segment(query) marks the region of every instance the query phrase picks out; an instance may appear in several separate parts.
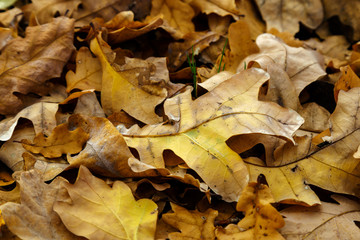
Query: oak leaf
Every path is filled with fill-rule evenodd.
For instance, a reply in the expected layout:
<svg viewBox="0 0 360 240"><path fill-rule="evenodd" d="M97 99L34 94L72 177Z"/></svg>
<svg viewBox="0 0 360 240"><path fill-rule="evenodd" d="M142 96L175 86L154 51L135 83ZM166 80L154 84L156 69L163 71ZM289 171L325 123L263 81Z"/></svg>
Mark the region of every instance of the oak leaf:
<svg viewBox="0 0 360 240"><path fill-rule="evenodd" d="M360 231L358 227L355 223L355 221L360 221L360 206L359 202L347 198L339 195L333 195L332 197L337 203L322 202L321 205L312 207L296 206L290 207L285 209L280 212L285 218L285 226L279 231L283 236L290 240L294 239L358 239L360 236Z"/></svg>
<svg viewBox="0 0 360 240"><path fill-rule="evenodd" d="M256 179L259 174L264 174L274 197L276 201L293 202L309 205L320 204L320 200L307 184L312 184L334 192L350 194L359 196L360 192L360 174L359 161L354 155L357 151L359 145L358 141L360 124L358 120L360 112L358 108L360 88L354 88L346 92L340 91L339 98L336 109L330 117L330 136L323 137L323 141L327 141L322 148L311 145L311 139L303 139L294 146L287 144L275 151L276 157L276 165L270 168L263 165L248 163L251 179Z"/></svg>
<svg viewBox="0 0 360 240"><path fill-rule="evenodd" d="M114 61L114 54L111 50L110 46L98 36L97 38L92 40L90 45L91 49L101 62L102 70L102 82L101 103L106 115L123 110L130 115L143 122L148 124L155 123L160 121L160 117L155 114L155 107L163 101L167 95L167 91L165 87L169 79L164 58L160 59L153 58L153 63L143 60L126 58L128 63L121 66L117 66L119 71L116 71L112 65L112 61Z"/></svg>
<svg viewBox="0 0 360 240"><path fill-rule="evenodd" d="M218 228L216 231L216 235L219 240L236 239L240 240L253 239L262 239L285 240L277 230L285 225L284 220L278 211L271 205L274 201L269 188L265 185L254 182L250 182L241 195L236 207L236 210L245 212L245 216L237 225L233 224L228 225L225 229Z"/></svg>
<svg viewBox="0 0 360 240"><path fill-rule="evenodd" d="M352 88L356 87L360 87L360 79L357 75L348 64L347 66L341 67L340 70L342 74L338 81L335 83L334 90L334 96L336 103L338 100L339 91L342 90L347 91Z"/></svg>
<svg viewBox="0 0 360 240"><path fill-rule="evenodd" d="M69 58L73 50L73 32L74 20L63 17L55 18L51 23L38 26L26 28L26 38L18 37L12 40L1 53L0 58L0 65L2 69L0 73L0 94L2 97L0 104L0 114L8 115L17 113L25 104L16 96L12 93L17 92L23 94L27 94L31 92L42 95L48 94L50 86L43 84L51 78L59 77L65 64Z"/></svg>
<svg viewBox="0 0 360 240"><path fill-rule="evenodd" d="M295 87L297 95L308 85L312 82L315 81L326 74L324 70L322 56L314 50L307 49L300 47L291 47L287 45L280 39L270 34L266 33L258 36L256 43L260 49L260 53L251 55L244 60L250 68L252 62L257 62L263 69L267 70L268 56L276 63L279 64L284 71L288 74ZM241 63L237 71L244 68Z"/></svg>
<svg viewBox="0 0 360 240"><path fill-rule="evenodd" d="M168 32L176 39L180 39L184 37L185 34L195 32L195 27L191 20L195 15L194 11L191 6L187 3L179 0L152 0L152 6L150 15L147 17L147 21L150 21L155 18L162 17L164 21L163 25L161 27Z"/></svg>
<svg viewBox="0 0 360 240"><path fill-rule="evenodd" d="M22 239L70 239L83 239L70 233L61 221L57 213L53 212L53 205L57 198L67 192L61 186L62 182L67 181L61 178L56 179L49 185L43 182L40 174L34 170L22 173L19 180L21 195L21 204L8 202L0 206L4 220L7 226L11 231Z"/></svg>
<svg viewBox="0 0 360 240"><path fill-rule="evenodd" d="M196 9L198 9L202 12L208 15L212 14L210 13L214 13L216 14L224 17L225 16L230 15L236 20L240 19L239 18L239 10L236 4L236 0L214 0L210 1L202 0L190 0L190 5Z"/></svg>
<svg viewBox="0 0 360 240"><path fill-rule="evenodd" d="M258 6L262 16L266 23L267 30L275 28L282 32L286 31L294 34L299 31L299 22L301 22L306 26L312 29L316 28L322 23L324 15L323 10L322 2L319 0L315 0L310 2L294 1L289 0L280 2L275 0L267 0L263 1L259 0L255 0Z"/></svg>
<svg viewBox="0 0 360 240"><path fill-rule="evenodd" d="M293 132L304 122L294 111L279 107L276 103L258 101L258 92L260 87L269 77L267 73L260 69L253 68L237 74L206 94L192 102L189 88L186 92L165 101L165 113L172 124L164 124L148 125L140 129L136 126L122 132L128 145L138 150L142 162L158 168L164 168L163 151L169 149L184 160L186 164L198 174L211 189L228 201L236 201L240 195L241 191L247 184L247 170L238 154L231 150L224 142L233 135L252 133L259 133L280 136L291 141Z"/></svg>
<svg viewBox="0 0 360 240"><path fill-rule="evenodd" d="M153 201L146 199L135 200L128 186L124 183L120 181L115 181L111 188L102 180L93 176L89 170L81 165L76 182L74 184L64 183L63 187L68 191L68 196L58 200L54 205L54 209L69 230L79 236L83 236L90 239L153 239L155 234L157 215L157 206Z"/></svg>
<svg viewBox="0 0 360 240"><path fill-rule="evenodd" d="M89 136L82 128L78 128L72 131L69 131L68 124L61 124L54 129L52 133L49 137L45 137L43 133L36 135L32 142L27 139L21 141L24 148L29 151L33 153L39 153L45 157L52 158L59 157L63 154L75 154L80 152L85 142L88 140Z"/></svg>
<svg viewBox="0 0 360 240"><path fill-rule="evenodd" d="M173 232L168 234L169 240L194 239L198 239L211 240L215 239L215 232L214 221L219 212L210 208L204 212L200 212L197 210L188 210L175 204L171 203L173 213L169 213L163 214L162 219L168 224L175 228L180 230L182 232Z"/></svg>

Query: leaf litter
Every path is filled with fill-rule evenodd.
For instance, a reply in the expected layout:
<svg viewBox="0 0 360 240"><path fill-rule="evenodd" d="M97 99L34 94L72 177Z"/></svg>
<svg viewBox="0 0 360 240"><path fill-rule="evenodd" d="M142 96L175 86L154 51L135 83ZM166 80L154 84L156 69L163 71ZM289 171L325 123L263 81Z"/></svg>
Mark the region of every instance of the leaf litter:
<svg viewBox="0 0 360 240"><path fill-rule="evenodd" d="M359 23L356 17L357 2L313 1L310 5L299 1L286 1L281 5L275 1L229 0L224 1L186 0L106 1L72 0L64 1L8 1L0 14L0 181L0 237L6 239L295 239L359 239L360 156L359 113L360 97L359 64Z"/></svg>

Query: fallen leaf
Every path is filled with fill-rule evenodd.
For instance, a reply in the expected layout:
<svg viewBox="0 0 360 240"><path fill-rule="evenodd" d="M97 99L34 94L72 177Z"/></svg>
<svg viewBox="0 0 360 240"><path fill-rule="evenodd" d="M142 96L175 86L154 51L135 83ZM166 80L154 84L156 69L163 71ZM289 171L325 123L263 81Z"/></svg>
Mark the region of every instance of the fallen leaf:
<svg viewBox="0 0 360 240"><path fill-rule="evenodd" d="M240 19L239 18L239 11L237 7L236 2L235 0L214 0L210 1L202 0L191 0L193 1L189 1L191 6L195 8L208 15L212 13L214 13L223 17L229 15L230 15L236 20Z"/></svg>
<svg viewBox="0 0 360 240"><path fill-rule="evenodd" d="M16 187L13 189L9 191L6 191L0 190L0 205L2 205L8 202L20 203L20 189L19 184L16 184Z"/></svg>
<svg viewBox="0 0 360 240"><path fill-rule="evenodd" d="M164 82L169 79L167 69L166 71L165 58L162 62L163 69L158 69L156 65L149 65L149 62L128 58L128 62L133 62L124 65L120 71L116 71L111 64L111 58L110 60L106 57L106 53L111 54L110 46L99 37L91 41L91 49L101 62L103 75L102 76L102 84L101 101L103 109L107 115L123 110L137 119L145 123L155 123L160 121L160 117L156 115L154 109L159 104L165 99L167 92L165 88L160 86Z"/></svg>
<svg viewBox="0 0 360 240"><path fill-rule="evenodd" d="M40 174L37 171L33 170L31 171L22 173L19 180L21 195L21 204L8 202L0 206L6 225L11 231L22 239L83 239L70 233L62 223L57 213L53 212L53 207L54 203L58 197L67 193L61 186L61 183L67 180L60 178L55 179L51 184L45 184Z"/></svg>
<svg viewBox="0 0 360 240"><path fill-rule="evenodd" d="M331 197L339 203L332 203L322 202L321 205L312 207L295 206L284 209L280 212L285 218L285 226L280 231L281 234L289 240L296 239L358 239L360 236L360 231L358 226L354 223L360 221L360 206L359 202L347 198L339 195L334 195Z"/></svg>
<svg viewBox="0 0 360 240"><path fill-rule="evenodd" d="M312 82L315 81L326 74L324 70L322 56L315 51L300 47L296 48L288 46L280 39L270 34L262 34L256 39L256 43L260 49L260 53L251 55L244 60L249 67L251 61L258 62L263 69L267 69L267 62L262 63L263 57L270 57L275 63L279 64L284 71L288 74L295 87L297 95L308 85ZM238 70L243 68L243 65L239 65Z"/></svg>
<svg viewBox="0 0 360 240"><path fill-rule="evenodd" d="M311 141L298 142L296 147L289 144L288 149L278 155L282 160L277 162L277 166L269 168L266 166L261 166L250 163L247 164L250 174L250 179L255 179L261 174L265 175L268 184L276 201L299 203L310 206L320 204L320 200L307 184L312 184L317 186L334 192L343 193L359 196L360 174L359 161L352 155L357 151L359 144L357 140L360 134L358 116L360 113L358 108L360 88L352 88L348 92L340 91L339 98L336 109L330 117L330 128L331 136L324 136L322 139L328 142L321 148L315 147L310 145Z"/></svg>
<svg viewBox="0 0 360 240"><path fill-rule="evenodd" d="M329 124L328 119L329 121L330 114L326 109L319 105L314 102L310 102L303 105L303 108L298 110L298 112L305 120L304 124L302 125L300 129L312 132L321 132L328 128L329 128Z"/></svg>
<svg viewBox="0 0 360 240"><path fill-rule="evenodd" d="M295 1L288 0L288 1L281 2L274 0L255 0L258 6L262 16L266 23L267 30L274 28L282 32L286 31L294 34L299 31L299 22L303 23L303 24L311 29L315 29L322 23L324 16L322 2L319 0L309 2Z"/></svg>
<svg viewBox="0 0 360 240"><path fill-rule="evenodd" d="M39 26L26 28L26 38L17 37L11 41L1 53L0 58L0 65L2 68L0 76L1 82L0 94L2 97L0 104L0 113L5 115L14 114L23 108L24 104L18 97L13 94L15 92L26 94L32 92L41 95L46 95L49 91L49 86L44 83L51 78L59 77L65 64L69 58L73 50L73 28L74 20L63 17L60 17L53 20L53 22Z"/></svg>
<svg viewBox="0 0 360 240"><path fill-rule="evenodd" d="M339 68L342 74L338 81L335 83L334 90L334 96L336 103L338 100L339 91L342 90L347 91L352 88L356 87L360 87L360 79L352 69L349 65L347 66Z"/></svg>
<svg viewBox="0 0 360 240"><path fill-rule="evenodd" d="M101 91L101 87L102 81L101 83L102 70L100 62L97 58L93 57L89 49L85 47L81 47L77 53L76 60L76 72L71 71L71 70L67 72L66 76L67 88L67 93L76 88L81 90L94 89L97 91Z"/></svg>
<svg viewBox="0 0 360 240"><path fill-rule="evenodd" d="M293 47L300 47L304 46L304 42L294 37L291 33L287 32L279 32L277 29L273 28L267 32L273 35L282 39L288 46Z"/></svg>
<svg viewBox="0 0 360 240"><path fill-rule="evenodd" d="M229 224L225 229L217 228L216 232L216 236L218 240L236 239L240 240L253 239L277 239L282 240L284 239L278 231L278 230L284 226L284 220L278 211L271 205L274 201L269 188L265 185L254 182L250 182L241 195L236 207L236 210L245 212L245 216L237 225L233 224Z"/></svg>
<svg viewBox="0 0 360 240"><path fill-rule="evenodd" d="M153 239L155 234L157 215L157 206L153 201L146 199L135 200L128 186L124 183L116 180L110 188L105 182L98 178L94 177L86 167L81 166L78 175L76 182L74 184L64 183L63 187L67 190L69 196L60 199L54 205L54 209L69 230L79 236L83 236L89 239Z"/></svg>
<svg viewBox="0 0 360 240"><path fill-rule="evenodd" d="M13 5L16 1L17 0L4 0L0 2L0 9L3 10L4 10L9 7Z"/></svg>
<svg viewBox="0 0 360 240"><path fill-rule="evenodd" d="M101 117L105 117L105 114L98 101L95 93L91 92L83 95L78 98L78 101L76 106L74 110L74 114L80 114L90 116Z"/></svg>
<svg viewBox="0 0 360 240"><path fill-rule="evenodd" d="M175 228L180 230L180 232L173 232L168 234L169 240L184 239L198 239L211 240L215 239L215 232L214 221L219 212L210 208L204 212L200 212L197 210L188 210L175 204L171 203L173 213L169 213L163 214L162 218L164 222L170 225Z"/></svg>
<svg viewBox="0 0 360 240"><path fill-rule="evenodd" d="M147 18L148 23L155 18L162 17L164 21L163 25L161 27L168 32L173 38L178 39L183 38L185 34L190 33L195 31L195 27L191 20L195 15L194 11L190 5L180 0L152 0L152 6L150 14Z"/></svg>
<svg viewBox="0 0 360 240"><path fill-rule="evenodd" d="M72 156L68 154L67 159L70 164L70 168L80 167L82 165L101 175L115 177L157 176L162 174L167 175L168 171L164 169L156 169L152 166L144 164L134 158L119 131L112 125L110 121L105 118L91 117L76 115L72 115L69 119L69 125L75 128L84 129L89 136L89 137L83 150L75 156ZM138 169L138 172L133 170Z"/></svg>
<svg viewBox="0 0 360 240"><path fill-rule="evenodd" d="M22 12L20 8L15 7L13 8L8 10L0 13L0 22L3 27L9 27L12 25L16 25L17 21L20 21L21 19L20 13L21 14Z"/></svg>
<svg viewBox="0 0 360 240"><path fill-rule="evenodd" d="M225 201L236 201L240 195L241 191L247 184L247 170L238 154L233 151L226 145L225 141L232 136L240 134L253 133L260 133L281 136L286 139L291 139L292 134L302 123L302 118L293 111L280 107L274 103L257 101L260 86L269 78L267 73L260 69L253 68L234 75L234 76L221 84L210 92L192 102L189 89L184 93L167 100L164 105L166 114L172 124L165 124L149 125L142 128L134 127L122 132L128 145L138 150L142 162L158 168L164 167L163 153L164 149L170 149L178 156L183 159L188 166L195 171L213 191L222 196ZM217 169L217 174L214 174L214 169Z"/></svg>
<svg viewBox="0 0 360 240"><path fill-rule="evenodd" d="M88 140L89 136L82 128L78 128L72 131L69 131L68 124L61 124L54 129L52 133L49 137L45 137L42 133L36 135L32 142L27 139L21 141L24 148L29 151L33 153L39 153L48 158L52 158L59 157L63 154L75 154L80 152L84 144Z"/></svg>

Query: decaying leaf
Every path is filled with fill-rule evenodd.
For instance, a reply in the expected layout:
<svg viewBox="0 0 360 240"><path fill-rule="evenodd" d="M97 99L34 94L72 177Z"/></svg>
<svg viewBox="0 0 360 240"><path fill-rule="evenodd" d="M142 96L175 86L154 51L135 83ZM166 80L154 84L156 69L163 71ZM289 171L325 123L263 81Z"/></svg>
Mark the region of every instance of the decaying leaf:
<svg viewBox="0 0 360 240"><path fill-rule="evenodd" d="M80 152L85 142L88 140L89 136L82 128L78 128L72 131L69 131L68 124L61 124L54 129L52 133L49 137L45 137L42 133L38 134L33 140L33 142L27 139L22 140L23 147L27 150L33 153L40 153L45 157L52 158L59 157L63 154L75 154Z"/></svg>
<svg viewBox="0 0 360 240"><path fill-rule="evenodd" d="M320 205L312 207L295 206L282 210L281 213L285 218L285 226L280 231L281 234L289 240L306 239L306 240L319 239L356 239L360 238L360 232L359 227L354 223L360 221L360 206L359 202L347 198L339 195L331 196L340 204L323 202Z"/></svg>
<svg viewBox="0 0 360 240"><path fill-rule="evenodd" d="M158 69L156 65L151 65L144 61L128 58L129 64L125 64L120 71L116 71L111 64L113 60L106 57L113 54L109 45L98 36L97 38L92 40L90 45L91 49L100 60L102 67L102 86L101 101L103 109L107 115L124 110L130 115L145 123L155 123L160 121L160 117L155 114L154 108L163 101L167 95L167 90L160 85L165 82L164 78L168 78L167 72L164 72ZM160 63L160 66L165 65Z"/></svg>
<svg viewBox="0 0 360 240"><path fill-rule="evenodd" d="M85 166L95 172L106 176L117 177L156 176L162 174L167 176L168 172L166 169L156 169L152 166L143 163L134 158L119 131L112 125L110 121L105 118L91 117L76 115L74 115L69 118L69 125L74 128L83 129L90 136L84 148L80 153L73 157L68 154L67 158L71 168L80 167L80 165Z"/></svg>
<svg viewBox="0 0 360 240"><path fill-rule="evenodd" d="M198 239L211 240L215 239L215 232L214 221L219 212L210 208L204 212L200 212L197 210L188 210L175 204L171 203L171 206L174 213L167 213L162 216L162 219L168 224L180 230L182 232L173 232L168 235L170 240L193 239Z"/></svg>
<svg viewBox="0 0 360 240"><path fill-rule="evenodd" d="M295 34L299 31L299 22L301 22L309 28L314 29L318 27L322 23L324 15L323 10L322 2L320 0L316 0L308 2L288 0L283 1L269 0L255 0L258 6L263 18L266 22L267 28L269 30L275 28L282 32L285 31Z"/></svg>
<svg viewBox="0 0 360 240"><path fill-rule="evenodd" d="M294 201L306 205L320 204L320 201L308 185L312 184L331 191L359 196L360 192L360 175L359 160L352 155L357 152L359 144L357 140L360 136L360 124L358 115L360 114L358 107L359 103L360 88L354 88L346 92L340 91L338 103L336 109L330 117L330 128L331 136L322 137L329 143L322 148L311 147L311 141L298 142L298 146L290 147L279 155L283 159L274 167L269 168L267 167L248 163L251 179L256 179L259 174L264 174L274 197L277 202L281 201L290 202ZM301 147L302 151L298 151Z"/></svg>
<svg viewBox="0 0 360 240"><path fill-rule="evenodd" d="M271 204L274 200L269 189L266 185L254 182L250 182L241 195L236 207L236 210L245 212L245 216L237 225L233 224L229 224L225 229L219 228L216 231L216 235L219 240L228 240L233 239L242 240L253 239L258 240L263 239L284 240L280 233L279 235L278 229L284 227L284 220L280 214Z"/></svg>
<svg viewBox="0 0 360 240"><path fill-rule="evenodd" d="M53 207L54 203L58 197L67 193L61 186L61 183L67 180L60 178L55 179L51 184L45 184L40 174L34 170L31 171L22 173L19 180L21 195L21 204L9 202L0 206L6 225L11 231L22 239L41 239L45 240L50 239L69 240L82 238L76 236L69 232L62 223L57 213L53 212Z"/></svg>
<svg viewBox="0 0 360 240"><path fill-rule="evenodd" d="M224 142L233 135L252 133L259 133L280 136L286 139L292 139L292 134L303 122L302 118L292 110L282 108L274 103L257 101L260 86L269 78L267 73L260 69L253 68L248 70L240 72L221 84L210 92L192 101L189 89L184 93L167 100L165 104L165 112L172 124L147 125L141 129L135 127L122 131L129 146L137 149L142 162L159 168L164 167L163 151L168 148L185 161L190 168L196 171L199 175L212 190L223 197L227 201L236 201L240 195L241 191L248 183L247 172L239 155L230 149Z"/></svg>
<svg viewBox="0 0 360 240"><path fill-rule="evenodd" d="M190 33L195 31L195 27L191 20L195 15L194 11L191 6L187 3L180 0L152 0L152 6L150 15L146 18L150 21L155 18L161 17L165 20L161 27L165 30L169 32L175 39L179 39L183 38L185 34Z"/></svg>
<svg viewBox="0 0 360 240"><path fill-rule="evenodd" d="M26 94L31 92L42 95L47 94L50 86L46 86L45 82L51 78L59 77L65 64L69 58L73 50L73 34L74 20L63 17L55 18L51 23L33 27L26 28L26 38L17 37L11 41L1 53L0 58L0 65L2 70L0 72L0 94L2 97L0 104L0 114L15 114L22 108L24 104L18 97L13 94L15 92Z"/></svg>
<svg viewBox="0 0 360 240"><path fill-rule="evenodd" d="M55 203L54 209L69 230L79 236L83 236L90 239L153 239L155 234L157 215L157 206L153 201L146 199L135 200L128 186L124 183L116 180L111 188L102 180L93 176L86 167L81 166L75 184L64 183L64 187L70 196L64 197Z"/></svg>

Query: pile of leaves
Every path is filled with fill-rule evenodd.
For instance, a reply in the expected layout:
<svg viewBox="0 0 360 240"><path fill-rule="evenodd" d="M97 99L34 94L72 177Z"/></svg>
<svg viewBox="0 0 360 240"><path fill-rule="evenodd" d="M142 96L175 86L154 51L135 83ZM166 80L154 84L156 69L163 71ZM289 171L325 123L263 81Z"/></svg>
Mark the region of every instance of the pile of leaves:
<svg viewBox="0 0 360 240"><path fill-rule="evenodd" d="M6 239L286 239L360 239L360 81L360 23L357 17L360 7L359 1L316 0L312 1L207 0L102 0L51 0L13 1L1 1L0 26L0 211L1 238Z"/></svg>

